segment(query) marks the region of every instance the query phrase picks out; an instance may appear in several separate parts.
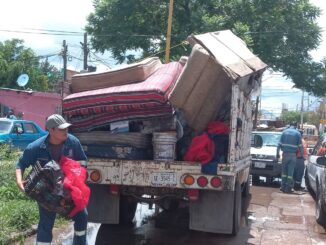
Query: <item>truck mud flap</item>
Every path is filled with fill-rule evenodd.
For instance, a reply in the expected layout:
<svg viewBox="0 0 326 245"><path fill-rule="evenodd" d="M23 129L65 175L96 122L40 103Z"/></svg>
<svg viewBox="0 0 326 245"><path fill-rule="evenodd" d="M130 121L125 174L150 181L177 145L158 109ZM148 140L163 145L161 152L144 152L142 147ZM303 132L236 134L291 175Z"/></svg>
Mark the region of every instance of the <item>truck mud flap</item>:
<svg viewBox="0 0 326 245"><path fill-rule="evenodd" d="M234 233L234 229L233 224L235 196L235 192L231 191L224 191L220 192L210 191L200 191L199 197L198 201L192 202L190 203L189 212L190 213L189 228L193 230L216 233L226 234L230 234Z"/></svg>
<svg viewBox="0 0 326 245"><path fill-rule="evenodd" d="M113 195L109 193L109 187L106 185L90 185L89 186L91 190L91 194L89 202L87 209L88 209L88 221L96 223L107 224L119 224L119 203L120 199L119 195Z"/></svg>

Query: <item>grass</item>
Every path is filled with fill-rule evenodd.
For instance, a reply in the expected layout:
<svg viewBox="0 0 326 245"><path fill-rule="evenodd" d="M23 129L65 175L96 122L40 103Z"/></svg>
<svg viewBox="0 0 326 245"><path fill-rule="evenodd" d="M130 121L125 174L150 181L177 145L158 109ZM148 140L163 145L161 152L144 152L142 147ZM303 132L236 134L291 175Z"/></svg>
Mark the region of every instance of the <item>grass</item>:
<svg viewBox="0 0 326 245"><path fill-rule="evenodd" d="M38 224L38 210L37 203L20 191L16 185L15 176L15 166L18 159L21 154L19 151L12 150L6 145L0 145L0 245L13 243L14 240L19 241L19 243L24 244L24 234L27 234L27 230L31 230L32 226ZM68 221L59 215L54 226L59 227L68 223Z"/></svg>

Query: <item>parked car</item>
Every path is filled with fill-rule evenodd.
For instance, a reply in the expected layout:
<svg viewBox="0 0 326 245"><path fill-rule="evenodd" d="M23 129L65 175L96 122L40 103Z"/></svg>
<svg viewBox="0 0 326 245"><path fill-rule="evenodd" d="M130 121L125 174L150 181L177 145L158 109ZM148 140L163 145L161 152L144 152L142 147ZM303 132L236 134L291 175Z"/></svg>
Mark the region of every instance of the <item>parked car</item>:
<svg viewBox="0 0 326 245"><path fill-rule="evenodd" d="M13 147L18 148L23 151L27 146L30 143L43 136L47 134L47 132L34 122L25 120L17 120L4 118L0 118L0 143L5 143L9 144Z"/></svg>
<svg viewBox="0 0 326 245"><path fill-rule="evenodd" d="M263 144L262 147L258 148L252 146L250 151L252 160L250 171L251 176L252 174L252 179L253 183L258 183L260 176L266 177L266 182L271 183L274 178L281 176L282 167L281 160L276 158L277 148L278 143L279 143L282 132L272 131L252 131L252 137L258 135L262 137Z"/></svg>
<svg viewBox="0 0 326 245"><path fill-rule="evenodd" d="M326 229L326 157L325 150L321 149L326 146L326 137L321 137L315 146L312 150L310 150L306 167L305 176L305 181L306 187L311 195L315 200L316 206L315 213L316 217L316 221Z"/></svg>

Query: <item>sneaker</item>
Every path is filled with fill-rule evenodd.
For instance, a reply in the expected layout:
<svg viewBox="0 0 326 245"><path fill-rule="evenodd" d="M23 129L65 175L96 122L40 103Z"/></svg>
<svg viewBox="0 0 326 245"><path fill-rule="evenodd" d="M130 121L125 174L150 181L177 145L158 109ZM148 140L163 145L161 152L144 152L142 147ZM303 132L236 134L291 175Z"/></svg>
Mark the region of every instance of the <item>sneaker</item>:
<svg viewBox="0 0 326 245"><path fill-rule="evenodd" d="M296 191L305 191L305 188L301 186L295 186L294 189Z"/></svg>
<svg viewBox="0 0 326 245"><path fill-rule="evenodd" d="M283 192L289 194L290 194L294 193L294 189L290 188L292 189L287 189Z"/></svg>

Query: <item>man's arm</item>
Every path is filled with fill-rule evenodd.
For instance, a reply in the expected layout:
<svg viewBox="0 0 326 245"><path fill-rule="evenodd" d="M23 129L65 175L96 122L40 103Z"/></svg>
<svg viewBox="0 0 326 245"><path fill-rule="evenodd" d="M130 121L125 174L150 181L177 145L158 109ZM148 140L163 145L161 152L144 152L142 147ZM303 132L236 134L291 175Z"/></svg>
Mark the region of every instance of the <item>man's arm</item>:
<svg viewBox="0 0 326 245"><path fill-rule="evenodd" d="M17 168L16 171L16 183L19 189L23 192L25 191L24 186L24 182L22 178L23 174L23 171L21 169Z"/></svg>
<svg viewBox="0 0 326 245"><path fill-rule="evenodd" d="M24 170L30 166L31 164L31 163L35 162L35 160L33 156L34 155L32 150L28 145L27 147L24 151L23 154L19 159L16 165L16 183L19 189L24 192L24 185L23 176Z"/></svg>
<svg viewBox="0 0 326 245"><path fill-rule="evenodd" d="M300 152L300 157L303 158L304 154L302 142L302 138L300 133L297 135L299 136L298 143L298 148Z"/></svg>
<svg viewBox="0 0 326 245"><path fill-rule="evenodd" d="M87 157L78 138L74 137L72 137L74 144L74 160L78 161L83 167L87 168Z"/></svg>

